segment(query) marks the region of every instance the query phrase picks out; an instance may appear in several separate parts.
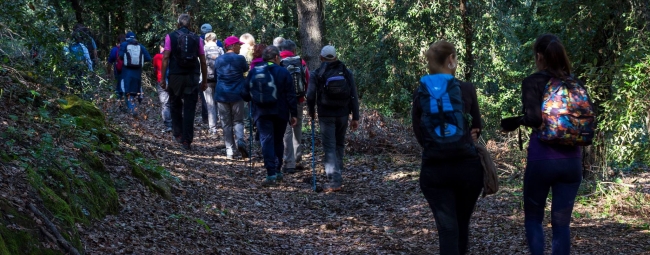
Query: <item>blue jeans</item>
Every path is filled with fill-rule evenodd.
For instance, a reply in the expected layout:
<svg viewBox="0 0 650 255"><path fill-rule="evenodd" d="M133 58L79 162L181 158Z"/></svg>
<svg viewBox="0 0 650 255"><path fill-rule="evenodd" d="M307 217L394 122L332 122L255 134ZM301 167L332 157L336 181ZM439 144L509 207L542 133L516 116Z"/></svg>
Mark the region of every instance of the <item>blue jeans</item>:
<svg viewBox="0 0 650 255"><path fill-rule="evenodd" d="M181 137L181 141L185 143L191 144L193 140L194 124L194 120L196 109L196 105L198 98L198 76L191 74L189 75L169 75L168 79L169 81L167 91L169 95L169 98L172 122L172 130L174 137Z"/></svg>
<svg viewBox="0 0 650 255"><path fill-rule="evenodd" d="M288 123L288 121L281 118L277 115L267 115L265 116L261 116L256 120L256 124L260 137L265 168L267 169L267 176L273 176L279 171L283 163L283 159L284 143L283 144L285 130Z"/></svg>
<svg viewBox="0 0 650 255"><path fill-rule="evenodd" d="M483 187L483 167L479 159L451 160L440 161L440 160L423 159L420 174L420 187L433 213L438 233L440 248L440 254L447 255L465 254L468 250L469 224L476 202Z"/></svg>
<svg viewBox="0 0 650 255"><path fill-rule="evenodd" d="M324 153L325 154L324 159L325 170L329 183L339 187L342 182L343 161L345 145L345 137L348 125L348 116L334 117L319 117L320 130Z"/></svg>
<svg viewBox="0 0 650 255"><path fill-rule="evenodd" d="M552 255L570 254L570 224L574 203L582 178L582 169L581 158L570 158L568 159L542 160L528 162L525 173L524 180L524 201L525 223L526 236L531 254L535 255L544 254L544 236L542 223L544 216L544 211L549 190L552 189L551 221L552 225Z"/></svg>

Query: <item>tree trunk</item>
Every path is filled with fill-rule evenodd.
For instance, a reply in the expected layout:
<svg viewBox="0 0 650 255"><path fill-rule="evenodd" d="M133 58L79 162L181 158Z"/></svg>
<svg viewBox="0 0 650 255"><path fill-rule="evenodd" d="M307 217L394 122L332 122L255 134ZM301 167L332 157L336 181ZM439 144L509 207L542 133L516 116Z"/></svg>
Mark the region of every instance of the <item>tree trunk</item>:
<svg viewBox="0 0 650 255"><path fill-rule="evenodd" d="M84 11L81 6L79 0L70 0L70 4L71 3L75 13L75 16L77 23L83 24L83 21L82 14Z"/></svg>
<svg viewBox="0 0 650 255"><path fill-rule="evenodd" d="M320 64L319 56L323 38L323 0L296 0L297 11L299 23L299 29L301 48L301 56L307 63L309 70L315 70Z"/></svg>
<svg viewBox="0 0 650 255"><path fill-rule="evenodd" d="M474 63L473 48L472 43L473 45L473 28L470 19L470 13L469 9L467 5L467 0L460 0L460 10L461 14L462 26L464 32L465 46L465 54L464 58L466 67L465 68L465 75L464 79L470 82L473 74Z"/></svg>

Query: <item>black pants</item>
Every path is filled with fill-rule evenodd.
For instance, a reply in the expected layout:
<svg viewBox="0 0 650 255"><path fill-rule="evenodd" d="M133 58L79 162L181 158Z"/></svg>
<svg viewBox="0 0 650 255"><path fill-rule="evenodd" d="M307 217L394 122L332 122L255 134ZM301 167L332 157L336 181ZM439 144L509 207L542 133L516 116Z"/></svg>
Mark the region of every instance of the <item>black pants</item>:
<svg viewBox="0 0 650 255"><path fill-rule="evenodd" d="M175 137L181 137L181 142L191 144L193 140L194 124L194 120L196 109L196 105L198 98L198 76L190 74L191 75L169 75L168 79L169 81L167 91L169 94L169 99L172 122L172 132Z"/></svg>
<svg viewBox="0 0 650 255"><path fill-rule="evenodd" d="M549 191L552 190L551 220L552 226L552 255L570 254L571 239L570 232L570 224L574 203L582 178L582 158L570 158L563 159L528 161L524 178L524 200L525 222L526 235L530 251L532 255L544 254L545 244L544 239L543 222L546 203Z"/></svg>
<svg viewBox="0 0 650 255"><path fill-rule="evenodd" d="M479 195L483 186L483 170L479 158L475 159L450 161L430 160L423 159L420 177L420 187L433 213L437 227L440 245L440 254L444 255L453 254L464 254L468 251L469 222Z"/></svg>

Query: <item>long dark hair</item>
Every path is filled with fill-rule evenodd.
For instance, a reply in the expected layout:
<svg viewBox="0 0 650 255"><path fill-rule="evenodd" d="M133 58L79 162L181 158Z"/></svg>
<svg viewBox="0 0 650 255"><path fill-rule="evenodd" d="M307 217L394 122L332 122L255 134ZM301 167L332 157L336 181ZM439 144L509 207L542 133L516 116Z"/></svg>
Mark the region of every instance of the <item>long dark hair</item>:
<svg viewBox="0 0 650 255"><path fill-rule="evenodd" d="M550 73L553 76L559 78L564 78L571 75L571 66L565 48L558 37L552 34L543 34L536 39L534 46L535 57L537 60L537 52L543 56L543 62L546 67L546 71Z"/></svg>

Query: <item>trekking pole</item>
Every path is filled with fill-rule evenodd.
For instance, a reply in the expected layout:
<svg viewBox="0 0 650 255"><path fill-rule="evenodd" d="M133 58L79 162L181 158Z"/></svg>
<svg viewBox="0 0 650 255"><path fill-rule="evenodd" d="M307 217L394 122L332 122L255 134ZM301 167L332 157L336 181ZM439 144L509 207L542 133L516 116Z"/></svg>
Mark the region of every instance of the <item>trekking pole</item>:
<svg viewBox="0 0 650 255"><path fill-rule="evenodd" d="M253 175L252 156L253 136L253 128L252 109L250 102L249 105L249 156L249 164L250 168L249 171L249 175L251 176Z"/></svg>
<svg viewBox="0 0 650 255"><path fill-rule="evenodd" d="M313 191L317 192L316 184L316 180L315 161L315 126L314 119L312 116L311 127L311 131L312 151L311 149L312 155L312 162L311 166L312 170L312 187Z"/></svg>

